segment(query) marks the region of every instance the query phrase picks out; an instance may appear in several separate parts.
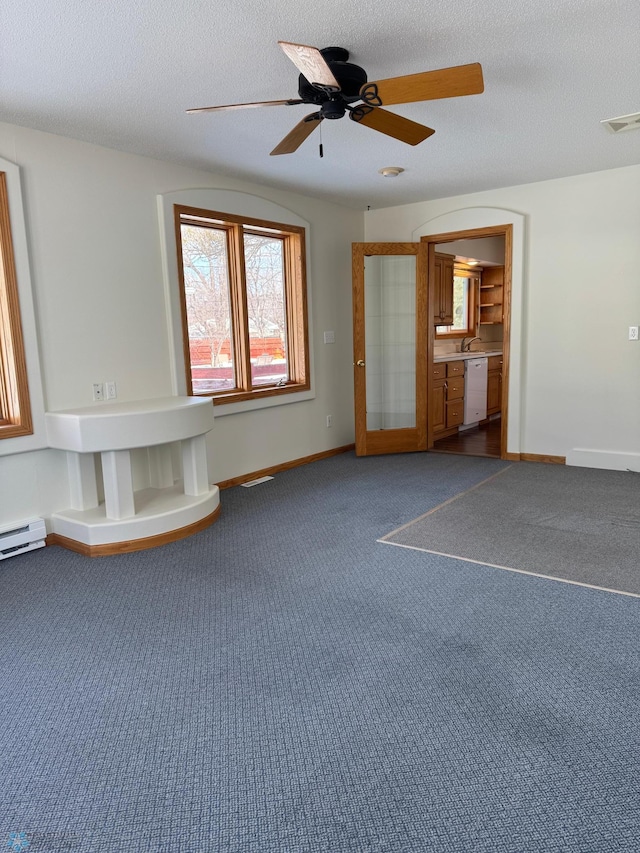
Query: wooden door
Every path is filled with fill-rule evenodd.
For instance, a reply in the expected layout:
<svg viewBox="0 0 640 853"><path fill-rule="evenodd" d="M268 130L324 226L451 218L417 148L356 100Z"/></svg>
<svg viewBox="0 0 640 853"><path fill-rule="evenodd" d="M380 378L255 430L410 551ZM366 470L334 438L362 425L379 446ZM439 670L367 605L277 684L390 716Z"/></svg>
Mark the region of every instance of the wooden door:
<svg viewBox="0 0 640 853"><path fill-rule="evenodd" d="M356 455L363 455L427 450L427 342L428 338L427 259L427 245L419 243L356 243L353 247L354 394L355 399Z"/></svg>

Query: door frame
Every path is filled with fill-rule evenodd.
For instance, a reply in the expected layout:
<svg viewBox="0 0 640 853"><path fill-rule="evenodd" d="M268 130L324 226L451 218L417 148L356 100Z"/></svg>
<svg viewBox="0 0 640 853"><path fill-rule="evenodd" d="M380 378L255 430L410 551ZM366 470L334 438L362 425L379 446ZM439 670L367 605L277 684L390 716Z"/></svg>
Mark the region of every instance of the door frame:
<svg viewBox="0 0 640 853"><path fill-rule="evenodd" d="M511 316L513 265L513 224L503 224L420 236L420 242L427 243L428 257L428 288L429 318L431 318L434 295L435 265L435 245L463 239L504 236L503 330L503 350L501 412L500 458L507 459L514 455L507 452L509 381L511 332ZM427 381L427 410L431 413L433 405L433 356L435 337L435 326L429 321L427 343L427 362L429 366ZM427 426L427 448L433 448L433 429L432 420L429 416Z"/></svg>

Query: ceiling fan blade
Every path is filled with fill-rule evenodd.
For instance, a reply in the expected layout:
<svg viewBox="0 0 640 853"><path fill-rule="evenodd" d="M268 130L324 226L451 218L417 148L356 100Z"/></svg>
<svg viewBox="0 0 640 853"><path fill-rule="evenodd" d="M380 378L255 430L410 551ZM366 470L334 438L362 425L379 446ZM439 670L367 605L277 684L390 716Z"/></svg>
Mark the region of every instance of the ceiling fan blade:
<svg viewBox="0 0 640 853"><path fill-rule="evenodd" d="M299 147L320 123L323 119L319 112L309 115L295 126L290 132L270 153L270 155L277 155L291 153L295 152Z"/></svg>
<svg viewBox="0 0 640 853"><path fill-rule="evenodd" d="M340 91L340 86L325 60L317 48L310 46L279 41L278 44L304 77L313 85L329 91Z"/></svg>
<svg viewBox="0 0 640 853"><path fill-rule="evenodd" d="M411 145L416 145L435 133L432 129L408 119L385 110L367 105L358 105L350 110L350 118L360 124L365 125L373 129Z"/></svg>
<svg viewBox="0 0 640 853"><path fill-rule="evenodd" d="M300 99L289 99L285 100L279 100L260 102L244 103L198 108L193 108L185 111L189 114L216 111L241 109L267 106L286 105L297 105L305 102Z"/></svg>
<svg viewBox="0 0 640 853"><path fill-rule="evenodd" d="M366 83L360 90L360 96L365 103L375 106L388 105L469 95L481 93L485 90L480 62L466 65L458 66Z"/></svg>

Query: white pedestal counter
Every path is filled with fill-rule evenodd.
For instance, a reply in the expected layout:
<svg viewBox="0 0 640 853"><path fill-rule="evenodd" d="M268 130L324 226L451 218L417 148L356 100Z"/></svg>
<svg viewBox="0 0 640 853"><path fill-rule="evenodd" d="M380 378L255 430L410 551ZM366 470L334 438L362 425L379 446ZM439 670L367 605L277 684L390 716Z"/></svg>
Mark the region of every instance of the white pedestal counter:
<svg viewBox="0 0 640 853"><path fill-rule="evenodd" d="M219 489L208 482L205 435L213 426L213 406L210 399L197 397L168 397L124 403L109 403L75 409L45 413L49 447L67 451L71 508L52 514L50 541L93 556L139 550L170 542L198 531L214 521L219 512ZM138 448L147 448L150 487L134 492L132 472L131 451ZM182 480L174 480L171 444L181 442ZM98 452L101 458L104 502L99 501L95 456Z"/></svg>

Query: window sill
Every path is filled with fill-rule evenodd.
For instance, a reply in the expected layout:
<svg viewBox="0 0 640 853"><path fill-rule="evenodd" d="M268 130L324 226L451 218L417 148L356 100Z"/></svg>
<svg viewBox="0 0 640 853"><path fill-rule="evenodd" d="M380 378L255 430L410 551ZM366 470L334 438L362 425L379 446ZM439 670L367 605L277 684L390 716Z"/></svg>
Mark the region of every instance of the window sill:
<svg viewBox="0 0 640 853"><path fill-rule="evenodd" d="M216 418L224 416L274 407L314 399L316 394L311 388L302 390L297 386L292 389L285 389L284 393L264 395L231 395L223 397L211 398L214 406ZM204 398L209 395L196 395Z"/></svg>
<svg viewBox="0 0 640 853"><path fill-rule="evenodd" d="M289 384L289 385L276 388L270 387L249 392L241 391L231 391L227 394L223 393L213 394L209 394L205 393L199 394L194 393L194 396L211 397L215 407L224 406L238 402L253 401L264 400L268 398L275 398L292 394L305 392L309 390L309 386L300 384Z"/></svg>

